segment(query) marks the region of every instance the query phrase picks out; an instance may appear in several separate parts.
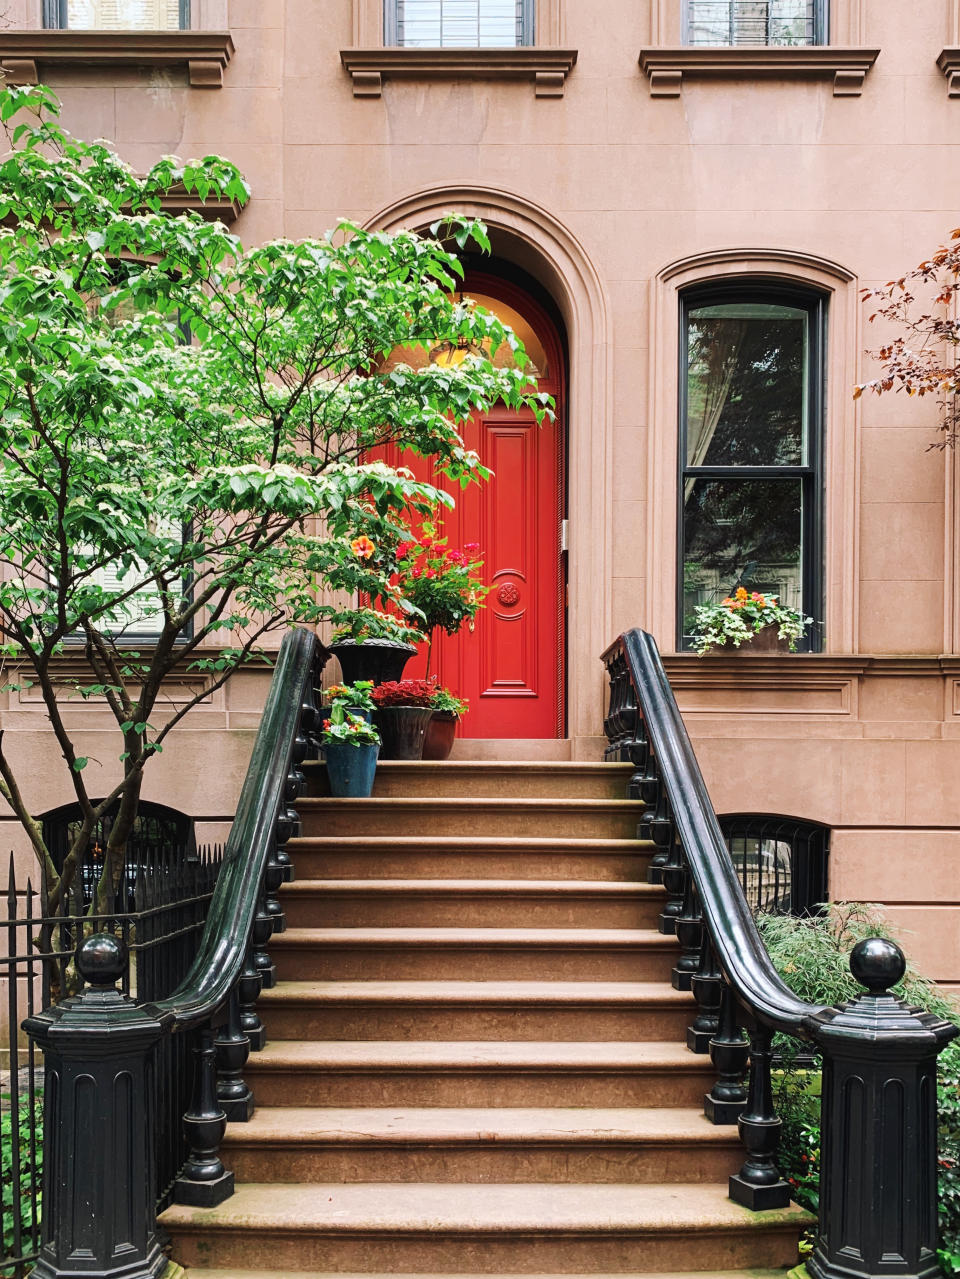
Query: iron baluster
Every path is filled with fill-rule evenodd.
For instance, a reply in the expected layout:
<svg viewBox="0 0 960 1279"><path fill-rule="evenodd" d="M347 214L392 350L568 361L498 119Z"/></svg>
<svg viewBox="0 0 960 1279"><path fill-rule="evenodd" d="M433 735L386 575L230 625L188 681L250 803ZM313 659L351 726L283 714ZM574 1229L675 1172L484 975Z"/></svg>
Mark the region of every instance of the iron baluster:
<svg viewBox="0 0 960 1279"><path fill-rule="evenodd" d="M746 1107L739 1116L738 1127L741 1139L747 1151L747 1157L740 1171L729 1178L729 1194L734 1201L755 1211L786 1207L791 1198L791 1188L781 1175L776 1160L782 1123L774 1108L771 1082L772 1032L765 1026L757 1022L750 1030L749 1087Z"/></svg>
<svg viewBox="0 0 960 1279"><path fill-rule="evenodd" d="M256 1011L256 1003L262 989L262 981L260 973L255 965L252 944L247 945L243 967L237 986L241 1012L241 1028L249 1042L251 1051L261 1051L266 1042L266 1033Z"/></svg>
<svg viewBox="0 0 960 1279"><path fill-rule="evenodd" d="M220 1028L215 1041L217 1060L217 1075L216 1096L228 1122L247 1122L252 1115L254 1108L253 1094L243 1078L243 1071L250 1052L250 1042L242 1030L238 990L235 985L228 1002L228 1018Z"/></svg>
<svg viewBox="0 0 960 1279"><path fill-rule="evenodd" d="M703 1055L709 1051L710 1040L717 1034L719 1027L719 1013L722 1000L723 979L717 964L712 943L706 928L704 929L698 969L691 979L691 989L697 1004L698 1012L693 1022L687 1029L687 1046L690 1051Z"/></svg>
<svg viewBox="0 0 960 1279"><path fill-rule="evenodd" d="M209 1024L199 1029L195 1057L194 1092L190 1107L183 1117L183 1128L189 1148L189 1155L174 1188L174 1198L177 1203L208 1207L216 1206L232 1195L234 1187L234 1174L225 1169L219 1157L219 1148L226 1129L226 1116L217 1099L216 1082L216 1056L213 1027Z"/></svg>
<svg viewBox="0 0 960 1279"><path fill-rule="evenodd" d="M709 1043L710 1056L718 1075L710 1093L705 1096L704 1113L712 1124L722 1125L735 1123L746 1106L747 1096L744 1079L747 1070L750 1048L749 1043L738 1021L736 1000L729 985L725 981L722 985L722 995L718 1030Z"/></svg>
<svg viewBox="0 0 960 1279"><path fill-rule="evenodd" d="M675 932L683 952L672 971L671 980L675 990L691 990L692 976L699 970L704 927L694 882L688 866L684 862L684 892L680 911L675 920Z"/></svg>
<svg viewBox="0 0 960 1279"><path fill-rule="evenodd" d="M268 908L266 885L266 866L265 866L258 895L256 912L251 933L253 952L253 961L261 981L261 989L272 989L276 984L276 969L266 948L273 932L273 920Z"/></svg>
<svg viewBox="0 0 960 1279"><path fill-rule="evenodd" d="M682 849L676 838L672 837L666 861L661 866L661 881L668 897L659 916L659 931L665 935L672 935L676 933L677 920L682 912L685 894L687 875Z"/></svg>

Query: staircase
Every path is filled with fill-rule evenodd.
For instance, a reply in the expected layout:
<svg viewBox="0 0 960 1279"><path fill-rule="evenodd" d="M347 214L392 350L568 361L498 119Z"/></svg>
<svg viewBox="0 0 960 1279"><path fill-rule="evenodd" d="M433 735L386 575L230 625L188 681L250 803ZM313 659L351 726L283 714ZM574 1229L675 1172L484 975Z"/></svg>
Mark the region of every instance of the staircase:
<svg viewBox="0 0 960 1279"><path fill-rule="evenodd" d="M289 928L270 942L280 981L259 1002L269 1042L247 1065L258 1108L249 1123L229 1125L221 1156L236 1175L237 1193L216 1209L173 1207L161 1218L191 1279L278 1279L291 1275L615 1275L769 1279L793 1264L805 1216L797 1209L751 1214L726 1198L726 1177L744 1161L735 1127L712 1127L701 1113L712 1065L683 1046L694 1001L669 983L677 942L656 931L663 891L645 882L651 847L636 840L638 805L622 798L630 768L619 764L446 762L380 765L372 800L335 800L322 796L323 769L310 766L311 796L300 801L304 835L290 844L298 878L281 892Z"/></svg>

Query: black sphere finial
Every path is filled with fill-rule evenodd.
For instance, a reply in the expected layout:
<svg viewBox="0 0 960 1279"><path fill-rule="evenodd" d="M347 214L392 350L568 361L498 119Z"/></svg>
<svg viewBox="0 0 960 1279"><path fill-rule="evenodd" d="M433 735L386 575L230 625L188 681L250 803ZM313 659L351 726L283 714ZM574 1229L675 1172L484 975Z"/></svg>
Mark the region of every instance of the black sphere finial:
<svg viewBox="0 0 960 1279"><path fill-rule="evenodd" d="M855 945L850 956L850 970L855 979L872 994L877 994L888 990L902 980L906 970L906 961L902 951L896 944L882 937L874 937L861 940Z"/></svg>
<svg viewBox="0 0 960 1279"><path fill-rule="evenodd" d="M113 986L123 976L129 960L128 947L124 941L110 934L100 933L86 938L78 948L76 958L78 968L83 978L93 986L102 987Z"/></svg>

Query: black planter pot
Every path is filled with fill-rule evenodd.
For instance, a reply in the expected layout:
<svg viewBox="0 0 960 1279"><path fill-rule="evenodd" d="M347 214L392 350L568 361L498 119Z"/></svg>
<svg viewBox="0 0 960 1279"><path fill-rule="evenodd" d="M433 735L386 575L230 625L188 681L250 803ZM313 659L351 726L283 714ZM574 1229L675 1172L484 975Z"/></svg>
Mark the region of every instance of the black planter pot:
<svg viewBox="0 0 960 1279"><path fill-rule="evenodd" d="M375 714L375 721L381 737L380 760L421 760L426 731L434 712L431 707L409 706L379 707Z"/></svg>
<svg viewBox="0 0 960 1279"><path fill-rule="evenodd" d="M384 682L400 680L406 663L416 652L416 646L389 640L372 638L364 640L343 640L331 645L330 650L340 663L343 683L352 684L359 680L371 680L376 685Z"/></svg>

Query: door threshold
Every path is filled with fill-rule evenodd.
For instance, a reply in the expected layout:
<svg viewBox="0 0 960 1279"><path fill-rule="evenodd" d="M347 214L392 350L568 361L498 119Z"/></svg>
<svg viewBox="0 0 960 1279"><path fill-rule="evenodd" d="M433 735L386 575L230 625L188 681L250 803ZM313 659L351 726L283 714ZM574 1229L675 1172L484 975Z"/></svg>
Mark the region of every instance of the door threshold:
<svg viewBox="0 0 960 1279"><path fill-rule="evenodd" d="M522 738L500 739L458 738L455 742L450 758L454 760L529 761L565 761L573 758L571 739L530 739Z"/></svg>

